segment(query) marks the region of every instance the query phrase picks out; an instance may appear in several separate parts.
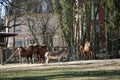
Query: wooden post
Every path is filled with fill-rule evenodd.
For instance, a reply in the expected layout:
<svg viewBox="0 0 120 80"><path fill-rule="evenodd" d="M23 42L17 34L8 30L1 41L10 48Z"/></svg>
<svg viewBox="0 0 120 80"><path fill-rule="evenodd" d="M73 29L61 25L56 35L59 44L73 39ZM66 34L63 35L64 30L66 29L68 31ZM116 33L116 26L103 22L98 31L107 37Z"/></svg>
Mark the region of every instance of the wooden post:
<svg viewBox="0 0 120 80"><path fill-rule="evenodd" d="M3 66L3 49L4 48L0 47L0 62Z"/></svg>

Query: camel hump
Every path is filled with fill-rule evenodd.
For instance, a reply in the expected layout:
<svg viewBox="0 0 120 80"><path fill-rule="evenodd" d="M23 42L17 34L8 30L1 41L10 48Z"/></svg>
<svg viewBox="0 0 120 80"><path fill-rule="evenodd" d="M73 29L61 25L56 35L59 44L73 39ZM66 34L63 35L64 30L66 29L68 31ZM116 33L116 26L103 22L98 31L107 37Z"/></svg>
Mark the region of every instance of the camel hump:
<svg viewBox="0 0 120 80"><path fill-rule="evenodd" d="M41 45L41 48L47 48L47 46L48 45L45 44Z"/></svg>
<svg viewBox="0 0 120 80"><path fill-rule="evenodd" d="M33 45L35 49L36 47L38 50L41 46L39 44L35 44Z"/></svg>
<svg viewBox="0 0 120 80"><path fill-rule="evenodd" d="M25 48L29 50L30 48L30 50L34 48L34 45L33 44L29 44L27 48Z"/></svg>
<svg viewBox="0 0 120 80"><path fill-rule="evenodd" d="M33 44L33 45L37 47L41 46L37 43Z"/></svg>
<svg viewBox="0 0 120 80"><path fill-rule="evenodd" d="M17 50L22 49L24 48L21 46L17 48L19 49Z"/></svg>

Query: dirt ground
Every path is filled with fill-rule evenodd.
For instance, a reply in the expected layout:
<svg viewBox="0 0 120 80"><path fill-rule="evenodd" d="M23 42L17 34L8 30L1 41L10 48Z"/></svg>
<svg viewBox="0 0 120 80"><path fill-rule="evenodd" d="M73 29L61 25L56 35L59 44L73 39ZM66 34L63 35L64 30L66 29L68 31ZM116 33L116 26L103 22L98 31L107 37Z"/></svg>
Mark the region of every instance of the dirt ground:
<svg viewBox="0 0 120 80"><path fill-rule="evenodd" d="M51 68L62 67L75 67L84 68L82 67L86 68L84 67L88 68L86 69L85 70L89 71L100 70L120 70L120 59L110 59L106 60L90 60L76 61L63 62L57 63L58 62L54 63L50 63L46 64L47 63L43 64L24 64L26 63L22 64L10 64L0 65L0 71L3 71L8 70L6 71L11 70L19 70L17 69L21 70L36 69L46 69L47 67L47 69ZM84 70L84 69L81 69L83 70Z"/></svg>

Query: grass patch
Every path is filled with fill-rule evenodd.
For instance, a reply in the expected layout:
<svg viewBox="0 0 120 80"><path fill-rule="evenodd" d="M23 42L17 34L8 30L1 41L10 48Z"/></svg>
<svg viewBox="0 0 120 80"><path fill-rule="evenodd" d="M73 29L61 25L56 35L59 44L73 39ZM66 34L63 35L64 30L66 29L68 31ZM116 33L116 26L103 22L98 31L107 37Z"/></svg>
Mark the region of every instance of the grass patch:
<svg viewBox="0 0 120 80"><path fill-rule="evenodd" d="M105 71L101 70L97 71L98 70L94 71L79 71L81 70L77 67L78 68L74 68L76 67L72 68L68 67L70 68L58 68L42 69L38 69L24 70L8 71L1 71L0 74L0 80L57 80L66 79L64 80L68 79L73 78L77 79L82 77L83 78L87 77L88 79L94 77L100 77L104 79L112 79L110 78L115 79L120 79L120 70L106 70L108 71L104 70Z"/></svg>

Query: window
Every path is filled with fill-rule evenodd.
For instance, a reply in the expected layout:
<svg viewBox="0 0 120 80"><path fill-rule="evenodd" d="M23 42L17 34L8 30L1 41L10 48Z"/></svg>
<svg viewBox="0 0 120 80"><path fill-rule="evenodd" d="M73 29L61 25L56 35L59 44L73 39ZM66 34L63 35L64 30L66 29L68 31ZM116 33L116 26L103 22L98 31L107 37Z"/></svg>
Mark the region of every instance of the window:
<svg viewBox="0 0 120 80"><path fill-rule="evenodd" d="M99 25L95 25L95 31L98 33L100 33L100 26Z"/></svg>
<svg viewBox="0 0 120 80"><path fill-rule="evenodd" d="M22 41L20 40L16 40L15 45L17 47L23 46L22 45Z"/></svg>
<svg viewBox="0 0 120 80"><path fill-rule="evenodd" d="M91 20L98 19L99 19L99 17L98 8L96 6L95 9L92 5L91 12ZM95 17L96 17L96 18L95 19Z"/></svg>
<svg viewBox="0 0 120 80"><path fill-rule="evenodd" d="M31 30L35 28L33 27L34 25L33 21L29 21L29 27Z"/></svg>
<svg viewBox="0 0 120 80"><path fill-rule="evenodd" d="M45 2L43 2L42 6L42 10L43 12L47 11L47 3Z"/></svg>
<svg viewBox="0 0 120 80"><path fill-rule="evenodd" d="M79 2L85 2L87 0L79 0Z"/></svg>
<svg viewBox="0 0 120 80"><path fill-rule="evenodd" d="M27 44L25 45L34 44L35 40L31 38L27 38L29 39L26 39L25 43Z"/></svg>
<svg viewBox="0 0 120 80"><path fill-rule="evenodd" d="M95 9L96 19L99 19L98 10L98 8L96 6Z"/></svg>
<svg viewBox="0 0 120 80"><path fill-rule="evenodd" d="M97 0L93 0L94 3L99 3L101 1Z"/></svg>
<svg viewBox="0 0 120 80"><path fill-rule="evenodd" d="M15 28L15 32L21 32L21 27L20 26L16 26Z"/></svg>

